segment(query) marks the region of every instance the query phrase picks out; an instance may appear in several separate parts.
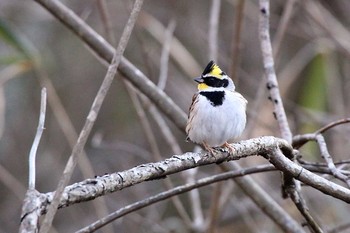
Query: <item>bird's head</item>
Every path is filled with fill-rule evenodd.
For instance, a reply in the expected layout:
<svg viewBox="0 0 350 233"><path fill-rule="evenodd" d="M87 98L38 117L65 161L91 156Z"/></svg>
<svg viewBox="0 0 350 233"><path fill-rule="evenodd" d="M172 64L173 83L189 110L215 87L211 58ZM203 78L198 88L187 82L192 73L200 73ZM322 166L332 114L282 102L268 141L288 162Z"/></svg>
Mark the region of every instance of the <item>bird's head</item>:
<svg viewBox="0 0 350 233"><path fill-rule="evenodd" d="M198 86L198 90L202 91L211 89L220 88L225 88L229 90L234 91L235 90L235 86L232 80L226 73L222 71L218 65L213 61L210 61L204 70L200 77L194 79L195 81L199 83Z"/></svg>

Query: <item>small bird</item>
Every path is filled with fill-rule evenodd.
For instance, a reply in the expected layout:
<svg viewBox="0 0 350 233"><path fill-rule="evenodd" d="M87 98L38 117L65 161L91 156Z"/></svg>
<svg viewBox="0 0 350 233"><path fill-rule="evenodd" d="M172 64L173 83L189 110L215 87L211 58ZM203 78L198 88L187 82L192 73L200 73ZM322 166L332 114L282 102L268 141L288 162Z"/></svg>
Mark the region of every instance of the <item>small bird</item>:
<svg viewBox="0 0 350 233"><path fill-rule="evenodd" d="M206 150L212 154L214 154L213 147L226 147L231 153L235 150L229 143L242 134L246 124L246 106L248 102L241 94L235 91L235 86L232 79L224 72L219 67L214 61L210 61L200 77L194 79L194 81L198 82L198 92L193 96L191 105L189 109L188 119L186 127L187 140L203 146Z"/></svg>

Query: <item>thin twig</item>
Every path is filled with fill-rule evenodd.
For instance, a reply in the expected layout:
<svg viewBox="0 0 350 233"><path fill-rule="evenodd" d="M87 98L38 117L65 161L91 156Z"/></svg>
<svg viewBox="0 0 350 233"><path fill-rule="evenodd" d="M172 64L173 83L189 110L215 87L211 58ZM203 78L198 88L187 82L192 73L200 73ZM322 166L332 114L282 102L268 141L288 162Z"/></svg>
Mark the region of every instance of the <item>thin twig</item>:
<svg viewBox="0 0 350 233"><path fill-rule="evenodd" d="M285 154L278 153L274 153L272 157L268 157L269 161L278 169L280 170L288 173L298 180L315 188L324 193L327 191L323 188L326 187L330 184L334 185L335 183L329 181L321 177L314 174L307 170L292 162L289 165L291 166L287 169L284 169L285 164L288 163L289 159L288 158L287 159ZM344 193L350 192L350 190L341 186L338 185L336 189L338 190L332 190L340 194L341 193L346 194ZM321 183L325 184L320 186L318 182L323 182ZM345 201L350 203L350 199Z"/></svg>
<svg viewBox="0 0 350 233"><path fill-rule="evenodd" d="M113 47L102 37L97 33L88 25L71 10L64 5L60 1L54 0L35 0L50 12L54 16L58 19L74 33L94 51L98 55L110 64L115 52ZM185 113L175 104L173 100L158 88L136 67L126 59L123 57L118 68L118 69L131 83L151 100L178 128L184 131L186 125L187 117ZM186 63L186 65L194 63L192 59L190 62L188 56L185 58L181 57ZM197 69L201 70L193 67L200 67L197 63L190 67L192 72ZM147 19L142 18L141 22Z"/></svg>
<svg viewBox="0 0 350 233"><path fill-rule="evenodd" d="M319 2L314 0L308 1L301 1L304 5L303 9L306 11L307 15L311 17L328 35L338 46L340 48L339 51L343 53L348 57L350 57L350 42L349 44L350 33L346 26L341 22Z"/></svg>
<svg viewBox="0 0 350 233"><path fill-rule="evenodd" d="M296 135L293 137L293 141L292 143L293 147L297 149L301 147L306 143L309 141L315 141L316 136L317 134L321 134L334 127L339 125L348 123L350 122L350 118L345 118L335 121L334 121L321 128L317 130L313 133L306 134L300 135Z"/></svg>
<svg viewBox="0 0 350 233"><path fill-rule="evenodd" d="M46 71L42 68L40 63L35 62L34 71L40 82L41 86L45 86L47 88L48 96L48 105L51 109L53 114L67 141L71 150L72 150L78 138L78 134L64 106L52 82L48 77ZM92 177L96 174L88 157L85 151L83 150L79 158L78 167L82 174L84 178ZM96 210L96 215L101 217L107 214L108 210L105 198L100 198L102 199L96 202L92 202L92 204ZM108 228L105 229L108 230Z"/></svg>
<svg viewBox="0 0 350 233"><path fill-rule="evenodd" d="M319 146L321 154L331 172L332 172L333 176L343 181L350 187L350 181L349 177L341 173L336 167L330 154L328 150L327 145L322 134L315 134L315 139Z"/></svg>
<svg viewBox="0 0 350 233"><path fill-rule="evenodd" d="M274 63L271 43L269 29L269 17L270 13L269 6L269 0L259 0L260 8L259 33L261 47L266 78L267 82L266 86L269 91L270 95L274 108L274 115L278 123L280 131L282 138L286 140L290 143L292 142L292 135L283 105L282 99L279 91L277 79L274 67Z"/></svg>
<svg viewBox="0 0 350 233"><path fill-rule="evenodd" d="M115 39L115 37L113 33L112 26L108 9L106 0L98 0L97 3L99 11L100 15L101 13L102 24L104 27L105 32L106 36L112 45L116 44L117 43Z"/></svg>
<svg viewBox="0 0 350 233"><path fill-rule="evenodd" d="M212 0L212 5L211 5L208 34L209 54L208 52L209 58L209 60L215 60L215 62L218 58L218 33L219 25L218 27L220 12L221 0Z"/></svg>
<svg viewBox="0 0 350 233"><path fill-rule="evenodd" d="M189 199L191 203L191 209L193 217L193 229L196 231L202 231L205 229L204 218L203 210L201 200L200 194L198 189L194 189L189 192ZM198 173L198 168L197 168L185 171L182 175L184 177L185 175L185 179L187 183L191 183L195 181L196 174Z"/></svg>
<svg viewBox="0 0 350 233"><path fill-rule="evenodd" d="M32 190L36 189L35 188L36 174L36 165L35 167L36 161L36 157L37 151L39 144L44 128L45 121L46 109L47 92L45 87L43 87L41 93L41 99L40 112L39 121L36 134L30 151L29 158L29 184L28 188Z"/></svg>
<svg viewBox="0 0 350 233"><path fill-rule="evenodd" d="M311 162L303 160L299 158L300 160L299 159L300 164L307 165L317 166L322 167L327 167L327 164L326 163L316 162ZM348 160L340 160L336 162L333 163L336 165L342 165L349 164L350 162L350 160L346 159Z"/></svg>
<svg viewBox="0 0 350 233"><path fill-rule="evenodd" d="M280 51L280 47L282 43L283 38L288 27L287 27L292 15L294 6L296 2L296 0L288 0L285 5L285 6L282 17L281 18L279 22L278 28L275 36L273 42L273 46L274 50L273 51L274 58L277 62L279 59L277 59L277 58Z"/></svg>
<svg viewBox="0 0 350 233"><path fill-rule="evenodd" d="M141 97L145 106L150 106L150 110L153 109L152 116L156 114L160 115L155 107L150 102L145 96L140 93L129 83L125 82L127 90L132 101L140 121L146 137L151 149L153 157L155 161L161 161L162 159L159 148L157 144L156 138L154 134L151 126L144 111L138 98L137 97L138 93ZM167 81L168 71L169 52L172 39L172 35L176 25L173 19L169 24L168 28L166 31L166 35L161 56L161 62L160 76L158 82L157 87L162 90L164 89ZM191 228L191 220L186 210L179 197L175 196L171 198L174 205L180 216L188 227ZM170 179L167 179L163 181L168 190L174 187L174 186Z"/></svg>
<svg viewBox="0 0 350 233"><path fill-rule="evenodd" d="M107 224L121 217L138 210L169 198L189 191L195 189L225 180L233 178L239 177L250 174L272 171L276 170L270 165L260 165L255 167L240 169L241 170L227 172L212 176L200 179L200 180L176 187L170 190L165 191L153 196L149 197L145 199L126 206L114 212L102 219L101 219L78 231L75 233L82 233L93 232Z"/></svg>
<svg viewBox="0 0 350 233"><path fill-rule="evenodd" d="M127 88L130 96L135 106L136 111L138 115L149 143L152 151L152 155L155 155L155 160L159 162L162 158L159 151L154 135L144 112L139 102L134 93L136 93L139 95L143 102L144 107L149 111L154 120L159 126L160 129L164 136L164 138L172 149L174 154L183 154L174 136L163 118L160 113L155 106L155 105L150 102L148 98L128 83L126 83ZM159 90L163 90L166 84L168 76L168 70L169 52L173 38L172 35L175 28L175 21L172 20L169 25L166 31L166 35L163 42L163 46L161 58L160 76L158 82L157 86ZM185 224L190 228L192 227L191 220L184 206L179 198L176 196L171 198L175 207ZM170 179L165 179L164 183L169 190L174 187Z"/></svg>
<svg viewBox="0 0 350 233"><path fill-rule="evenodd" d="M46 111L46 107L47 93L45 86L41 91L41 99L40 110L39 121L36 134L30 151L29 160L29 182L28 189L25 196L22 207L21 221L20 228L19 232L28 233L34 232L38 232L38 226L39 222L40 210L36 207L39 206L41 201L39 192L35 188L35 181L36 171L35 166L37 149L44 129Z"/></svg>
<svg viewBox="0 0 350 233"><path fill-rule="evenodd" d="M350 122L350 118L346 118L342 119L332 122L316 131L315 130L315 134L321 134L334 127L339 125L348 123Z"/></svg>
<svg viewBox="0 0 350 233"><path fill-rule="evenodd" d="M208 55L209 55L208 59L214 61L218 60L218 37L220 14L221 0L212 0L211 3L209 22L208 37L208 45L209 51ZM221 185L217 183L213 185L212 197L210 203L210 211L208 215L208 219L204 221L201 205L197 207L198 210L193 213L202 213L197 215L195 219L197 220L196 225L201 227L200 231L205 231L205 229L207 233L213 233L215 226L219 210L219 195L221 192ZM195 207L195 205L192 206Z"/></svg>
<svg viewBox="0 0 350 233"><path fill-rule="evenodd" d="M190 77L194 77L203 70L201 66L195 59L192 54L180 40L175 37L174 36L171 42L170 55L175 63L177 64L186 75ZM163 43L165 35L164 32L166 29L164 25L152 15L145 12L140 13L140 19L137 23L141 26L146 30L161 44Z"/></svg>
<svg viewBox="0 0 350 233"><path fill-rule="evenodd" d="M151 128L150 124L144 111L136 94L140 95L143 101L145 106L149 106L151 115L153 116L157 115L159 117L156 121L158 124L158 121L165 123L163 119L153 104L150 106L150 102L145 96L140 93L128 82L124 81L126 88L135 108L137 114L139 118L152 152L153 157L156 161L160 161L162 159L156 140L155 136ZM168 71L169 52L172 39L173 32L176 25L174 20L171 20L165 34L166 34L163 46L160 62L161 65L159 78L157 86L162 90L164 90L167 81ZM171 198L176 209L183 220L190 229L191 226L191 220L186 211L180 199L176 196ZM174 187L170 179L167 179L163 181L168 190ZM115 39L113 34L109 33L109 39L114 42ZM106 18L106 23L110 24L108 18ZM108 12L105 8L105 15L108 15ZM163 132L163 127L160 127ZM178 151L177 153L182 151Z"/></svg>
<svg viewBox="0 0 350 233"><path fill-rule="evenodd" d="M162 90L164 90L166 83L168 75L168 71L169 55L171 43L173 37L173 33L175 29L176 24L174 19L172 19L169 24L165 33L165 39L163 43L163 48L161 53L160 62L160 70L158 82L157 86Z"/></svg>
<svg viewBox="0 0 350 233"><path fill-rule="evenodd" d="M241 39L241 35L244 19L244 12L245 0L239 0L237 5L236 7L234 23L233 22L234 27L232 39L232 43L231 47L232 53L231 65L229 68L229 72L230 76L235 83L237 84L239 80L237 77L240 58Z"/></svg>
<svg viewBox="0 0 350 233"><path fill-rule="evenodd" d="M244 191L246 195L250 197L253 202L268 216L279 226L286 232L304 232L300 226L280 205L266 192L262 189L260 185L256 182L249 176L246 176L234 179L235 183ZM230 170L240 170L241 168L238 163L231 162L233 163L229 163L221 164L220 168L225 171Z"/></svg>
<svg viewBox="0 0 350 233"><path fill-rule="evenodd" d="M117 68L120 62L138 15L141 9L142 3L143 5L143 0L136 0L132 11L124 30L117 48L116 52L113 57L112 62L108 69L106 76L97 94L87 118L83 128L78 138L77 144L74 147L71 155L66 166L62 176L57 187L55 194L41 228L39 233L46 233L49 231L63 192L65 187L68 183L70 179L77 161L78 157L81 153L86 143L88 137L94 124L105 97L117 71Z"/></svg>
<svg viewBox="0 0 350 233"><path fill-rule="evenodd" d="M151 126L149 121L146 116L145 112L141 105L140 101L137 97L137 91L130 85L131 84L126 82L126 86L130 97L132 101L141 124L147 140L150 146L153 158L156 161L161 161L162 159L155 135L154 134ZM190 227L191 225L191 220L179 198L176 196L171 198L175 207L179 214L186 224L186 225ZM166 188L169 189L173 188L174 186L170 179L163 180L164 183Z"/></svg>
<svg viewBox="0 0 350 233"><path fill-rule="evenodd" d="M216 226L218 222L218 220L220 216L221 211L220 207L220 199L222 192L222 184L220 183L216 183L213 187L212 196L210 200L211 205L210 207L208 219L205 222L208 224L206 232L208 233L212 233L216 232Z"/></svg>
<svg viewBox="0 0 350 233"><path fill-rule="evenodd" d="M335 178L337 178L343 181L350 187L350 181L349 176L348 176L344 174L336 167L330 154L328 150L327 145L324 138L322 134L317 132L323 132L337 125L349 122L345 119L343 120L342 120L331 123L324 127L319 130L315 131L315 133L300 135L296 135L293 139L293 145L295 148L299 148L307 142L309 141L313 141L317 142L318 145L322 156L325 161L327 166L330 170Z"/></svg>

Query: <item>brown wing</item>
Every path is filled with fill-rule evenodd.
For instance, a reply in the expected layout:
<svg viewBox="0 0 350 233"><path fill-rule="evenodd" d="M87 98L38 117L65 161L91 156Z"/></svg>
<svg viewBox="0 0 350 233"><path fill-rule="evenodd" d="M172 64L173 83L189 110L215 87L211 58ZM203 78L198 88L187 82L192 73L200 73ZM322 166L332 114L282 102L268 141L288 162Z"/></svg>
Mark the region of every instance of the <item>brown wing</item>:
<svg viewBox="0 0 350 233"><path fill-rule="evenodd" d="M192 98L192 102L189 109L187 125L186 126L186 132L187 136L186 140L190 140L190 138L188 136L189 132L192 128L192 121L195 114L195 106L198 101L198 93L194 94Z"/></svg>

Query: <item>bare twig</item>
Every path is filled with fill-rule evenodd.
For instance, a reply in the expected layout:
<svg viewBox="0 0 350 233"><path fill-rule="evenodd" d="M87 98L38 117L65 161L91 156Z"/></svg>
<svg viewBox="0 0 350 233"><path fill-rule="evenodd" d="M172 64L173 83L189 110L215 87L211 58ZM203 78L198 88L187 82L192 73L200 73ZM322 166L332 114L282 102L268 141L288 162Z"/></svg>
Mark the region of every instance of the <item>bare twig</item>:
<svg viewBox="0 0 350 233"><path fill-rule="evenodd" d="M277 79L274 67L274 63L271 43L269 29L269 14L270 16L269 7L269 0L259 0L260 8L259 33L263 58L263 61L265 70L265 74L267 82L266 86L269 91L270 95L274 108L274 115L278 123L280 130L281 136L290 143L292 142L292 135L283 105L282 99L279 91Z"/></svg>
<svg viewBox="0 0 350 233"><path fill-rule="evenodd" d="M36 166L35 168L37 150L39 145L40 140L44 129L46 110L46 105L47 95L46 88L44 87L41 92L41 99L40 112L39 121L36 134L30 151L29 158L29 184L28 188L31 190L35 190L36 172Z"/></svg>
<svg viewBox="0 0 350 233"><path fill-rule="evenodd" d="M155 106L150 102L148 98L141 93L136 90L130 83L126 83L126 87L133 102L137 113L144 130L147 139L150 145L152 152L156 161L160 161L162 158L159 151L154 135L144 112L135 93L137 93L141 98L146 109L147 108L151 115L155 120L169 145L174 151L172 151L176 154L182 154L181 150L172 133L161 115ZM176 25L173 19L169 24L169 25L166 31L166 35L163 42L163 48L161 58L160 76L158 82L157 86L160 90L164 89L167 81L168 71L169 52L171 45L172 39L173 39L172 35ZM180 216L188 227L191 228L192 226L191 220L184 207L180 199L176 196L171 198L175 207L178 212ZM165 179L164 183L168 189L174 188L170 179Z"/></svg>
<svg viewBox="0 0 350 233"><path fill-rule="evenodd" d="M236 8L235 17L233 25L234 25L233 36L231 48L232 52L231 66L229 68L229 72L230 76L236 84L239 80L237 77L240 58L241 38L241 29L243 25L244 19L244 10L245 0L239 0L237 5Z"/></svg>
<svg viewBox="0 0 350 233"><path fill-rule="evenodd" d="M259 186L252 178L248 176L237 178L234 180L238 186L242 188L242 189L254 202L261 210L265 213L279 226L286 232L304 232L303 230L295 220L279 205L274 201L272 197ZM238 163L227 163L220 166L224 171L231 170L239 170L241 169Z"/></svg>
<svg viewBox="0 0 350 233"><path fill-rule="evenodd" d="M286 140L290 143L292 143L292 133L290 129L285 111L279 89L276 75L274 66L274 62L271 43L269 31L269 17L270 13L269 4L269 0L259 0L260 9L259 28L260 39L266 78L267 80L267 88L270 94L270 98L268 98L272 101L274 108L274 115L278 123L281 135ZM294 180L292 176L288 173L283 173L282 195L285 197L299 196L299 199L302 199L301 193L299 191L300 184ZM293 154L289 154L289 159L293 161L295 159ZM296 205L304 205L304 202L293 203ZM305 205L303 209L308 209ZM294 201L297 199L293 198L291 199Z"/></svg>
<svg viewBox="0 0 350 233"><path fill-rule="evenodd" d="M204 223L204 216L202 207L200 194L198 189L194 189L189 192L189 197L191 204L191 209L193 217L193 229L196 231L203 231L206 227ZM181 175L186 178L185 179L187 183L191 183L195 181L195 177L198 171L198 168L195 169L191 169L186 171Z"/></svg>
<svg viewBox="0 0 350 233"><path fill-rule="evenodd" d="M292 149L288 143L284 140L268 136L256 138L232 144L235 149L234 154L229 154L225 152L216 153L215 157L206 152L196 153L186 153L182 155L176 155L166 160L154 163L144 164L124 171L86 180L66 187L58 208L66 207L73 204L94 199L107 193L118 191L142 182L161 178L165 176L196 167L226 161L237 160L249 156L253 156L259 154L270 161L278 170L288 173L306 184L319 190L324 193L333 197L344 201L350 203L350 190L327 180L307 170L286 158L285 154L292 153ZM53 198L54 192L41 194L41 203L38 207L41 211L43 215L47 210L47 206ZM283 157L279 154L270 154L277 147L283 151ZM315 171L321 171L317 167Z"/></svg>
<svg viewBox="0 0 350 233"><path fill-rule="evenodd" d="M342 119L332 122L316 131L315 130L315 134L321 134L334 127L339 125L348 123L350 122L350 118L346 118Z"/></svg>
<svg viewBox="0 0 350 233"><path fill-rule="evenodd" d="M93 232L102 227L110 222L115 220L130 213L143 208L177 195L187 192L191 190L199 188L210 184L229 179L243 176L249 174L259 173L262 172L273 171L274 167L270 165L262 165L253 167L241 169L236 171L231 171L208 177L183 185L174 188L134 203L126 206L112 213L104 218L99 220L80 230L75 233Z"/></svg>
<svg viewBox="0 0 350 233"><path fill-rule="evenodd" d="M106 0L98 0L97 3L103 24L106 36L110 41L110 42L112 45L116 44L116 42L115 37L113 33L112 26L108 9Z"/></svg>
<svg viewBox="0 0 350 233"><path fill-rule="evenodd" d="M280 47L282 43L283 38L288 27L287 27L292 15L294 6L296 2L296 0L288 0L285 5L284 11L280 21L279 22L278 28L275 36L273 42L273 49L274 47L273 53L275 60L278 61L277 56L278 58L278 54L280 51Z"/></svg>
<svg viewBox="0 0 350 233"><path fill-rule="evenodd" d="M156 161L161 161L162 159L155 135L154 134L151 126L150 123L147 118L144 110L142 107L140 102L137 96L137 91L130 85L131 84L126 82L126 86L130 97L132 101L140 121L147 140L150 146L153 158ZM182 203L179 198L180 197L174 196L172 199L173 203L176 208L176 209L181 217L187 225L189 228L191 225L191 220L186 211ZM173 184L170 179L167 179L163 181L167 189L169 189L173 188Z"/></svg>
<svg viewBox="0 0 350 233"><path fill-rule="evenodd" d="M150 146L155 161L159 161L162 159L160 153L156 140L155 136L152 130L149 122L145 113L137 96L138 92L130 83L123 79L124 84L131 99L141 124L147 140ZM161 69L160 76L159 84L165 87L167 75L167 67L169 50L172 33L175 27L175 21L171 21L169 30L167 30L167 41L164 42L164 45L161 58L161 62L165 62L166 66L164 68L166 69ZM99 2L101 6L100 9L102 18L106 31L107 38L112 42L116 41L115 37L110 29L111 21L109 17L109 13L105 6L104 0L100 0ZM185 222L189 227L191 222L179 198L174 196L172 199L174 205ZM171 180L168 179L163 181L168 189L173 187Z"/></svg>
<svg viewBox="0 0 350 233"><path fill-rule="evenodd" d="M129 19L124 30L117 48L115 55L113 57L112 62L108 69L106 76L97 94L87 118L83 128L78 138L77 144L74 147L65 169L57 187L55 194L42 225L42 228L40 229L40 233L47 233L50 228L62 195L64 188L68 183L73 172L75 166L77 162L78 157L81 153L86 143L88 137L96 119L105 97L117 71L117 68L120 62L135 23L139 12L140 12L143 0L136 0L132 11Z"/></svg>
<svg viewBox="0 0 350 233"><path fill-rule="evenodd" d="M60 1L54 0L34 0L47 9L49 12L63 23L83 41L97 54L106 61L110 63L115 52L112 46L109 44L89 26L83 21L71 10L64 5ZM151 100L178 128L184 131L187 119L186 115L165 93L160 90L138 69L126 59L122 58L118 69L131 83ZM193 67L198 67L198 63L197 65L191 66L191 72L196 69ZM188 56L186 59L187 64L193 63L192 59L190 63ZM139 21L147 20L143 18Z"/></svg>
<svg viewBox="0 0 350 233"><path fill-rule="evenodd" d="M343 181L350 187L350 181L349 176L344 174L336 167L334 162L328 150L327 145L322 134L324 132L336 126L350 122L350 118L347 118L332 122L316 131L313 133L301 135L296 135L293 139L293 145L295 148L299 148L309 141L316 141L319 147L322 156L326 162L327 167L329 168L333 176Z"/></svg>
<svg viewBox="0 0 350 233"><path fill-rule="evenodd" d="M292 134L290 129L285 111L279 89L276 75L274 65L274 61L270 36L269 30L269 26L270 6L269 0L259 0L260 11L259 24L259 34L266 79L267 81L266 86L270 94L269 98L272 102L274 107L274 116L279 126L280 132L282 137L290 143L292 142ZM283 173L282 190L282 196L286 197L299 194L296 189L299 187L298 183L288 174ZM293 154L290 155L289 159L294 160Z"/></svg>
<svg viewBox="0 0 350 233"><path fill-rule="evenodd" d="M171 43L173 37L173 33L175 29L176 24L174 19L172 19L169 24L165 33L165 39L163 45L163 47L160 59L160 70L158 82L157 86L162 90L164 90L166 83L168 75L168 69L169 55Z"/></svg>
<svg viewBox="0 0 350 233"><path fill-rule="evenodd" d="M312 1L301 1L305 6L304 8L309 16L321 27L338 46L340 48L342 48L338 50L343 53L348 57L350 57L350 42L349 44L350 33L348 29L333 15L318 1L310 0Z"/></svg>
<svg viewBox="0 0 350 233"><path fill-rule="evenodd" d="M349 177L341 173L336 167L330 154L329 153L327 146L327 145L322 134L315 134L315 141L318 143L320 150L322 156L326 162L327 165L331 172L332 172L333 176L343 181L350 187L350 181Z"/></svg>
<svg viewBox="0 0 350 233"><path fill-rule="evenodd" d="M208 38L209 46L209 51L208 56L209 54L209 60L214 60L216 61L218 57L218 33L219 25L218 27L220 12L221 0L212 0L212 4L210 10L211 8L209 23L208 35L209 39Z"/></svg>
<svg viewBox="0 0 350 233"><path fill-rule="evenodd" d="M271 163L278 169L288 173L294 177L302 182L311 186L325 193L326 190L324 188L328 186L328 184L332 184L333 188L331 189L335 188L335 189L330 192L334 193L332 192L342 193L346 195L345 193L350 192L350 190L338 185L336 189L334 186L333 185L334 183L327 180L319 176L313 176L316 175L307 170L292 162L289 164L288 169L283 169L286 163L290 160L286 158L285 154L278 153L274 153L273 156L268 158ZM349 202L350 200L348 200L343 199L345 202ZM319 184L324 183L321 185ZM330 191L329 189L327 192Z"/></svg>
<svg viewBox="0 0 350 233"><path fill-rule="evenodd" d="M210 10L208 36L208 49L209 47L208 55L208 59L216 61L218 60L218 36L219 26L220 14L221 0L212 0ZM217 183L213 185L212 197L210 203L210 211L208 215L208 219L204 220L203 216L202 212L201 206L197 206L198 210L193 213L198 213L196 218L197 220L197 226L201 226L201 231L205 231L205 228L207 233L213 233L215 226L219 210L219 193L221 193L221 185Z"/></svg>
<svg viewBox="0 0 350 233"><path fill-rule="evenodd" d="M36 171L35 166L37 149L44 129L46 110L46 104L47 94L45 86L41 92L41 101L40 110L39 121L36 134L30 151L29 160L29 184L23 204L22 208L21 223L19 232L26 233L34 232L38 232L38 227L39 221L40 211L37 207L41 201L39 197L40 196L39 192L35 190L35 179Z"/></svg>
<svg viewBox="0 0 350 233"><path fill-rule="evenodd" d="M344 118L330 123L314 132L314 133L305 134L301 135L296 135L293 137L293 141L292 143L293 147L298 149L299 148L309 141L315 141L316 136L317 134L321 134L334 127L339 125L348 123L350 122L350 118Z"/></svg>
<svg viewBox="0 0 350 233"><path fill-rule="evenodd" d="M175 62L179 65L186 75L190 77L194 77L203 70L202 68L194 58L190 51L182 44L180 40L175 37L174 36L171 42L170 55ZM159 43L163 43L165 35L164 32L166 29L163 24L151 15L145 12L140 13L140 19L138 22L138 24L147 30Z"/></svg>
<svg viewBox="0 0 350 233"><path fill-rule="evenodd" d="M159 122L157 121L155 122L165 125L166 124L155 107L150 102L145 96L140 93L129 83L125 82L129 95L134 105L136 112L138 116L151 149L155 161L159 161L162 160L155 136L145 113L137 96L138 93L141 97L145 106L150 106L149 111L153 117L158 117ZM169 24L167 29L162 51L160 63L161 65L158 83L157 86L159 89L164 90L167 81L168 71L169 52L172 39L173 32L176 25L173 19ZM171 198L174 205L180 216L188 227L191 228L191 220L184 207L179 197L175 196ZM164 181L165 186L169 189L173 188L173 184L169 178ZM164 129L161 128L162 132L165 132L168 127L166 125Z"/></svg>
<svg viewBox="0 0 350 233"><path fill-rule="evenodd" d="M36 63L34 67L34 70L42 86L46 86L48 93L48 105L51 109L53 114L67 141L72 150L78 138L78 134L64 106L51 80L49 79L47 74L40 64ZM84 178L92 177L96 174L88 157L84 149L79 158L78 167L82 174ZM108 212L107 204L104 198L102 198L96 202L92 202L92 204L96 210L97 217L105 216ZM105 228L103 232L108 232L109 228Z"/></svg>

